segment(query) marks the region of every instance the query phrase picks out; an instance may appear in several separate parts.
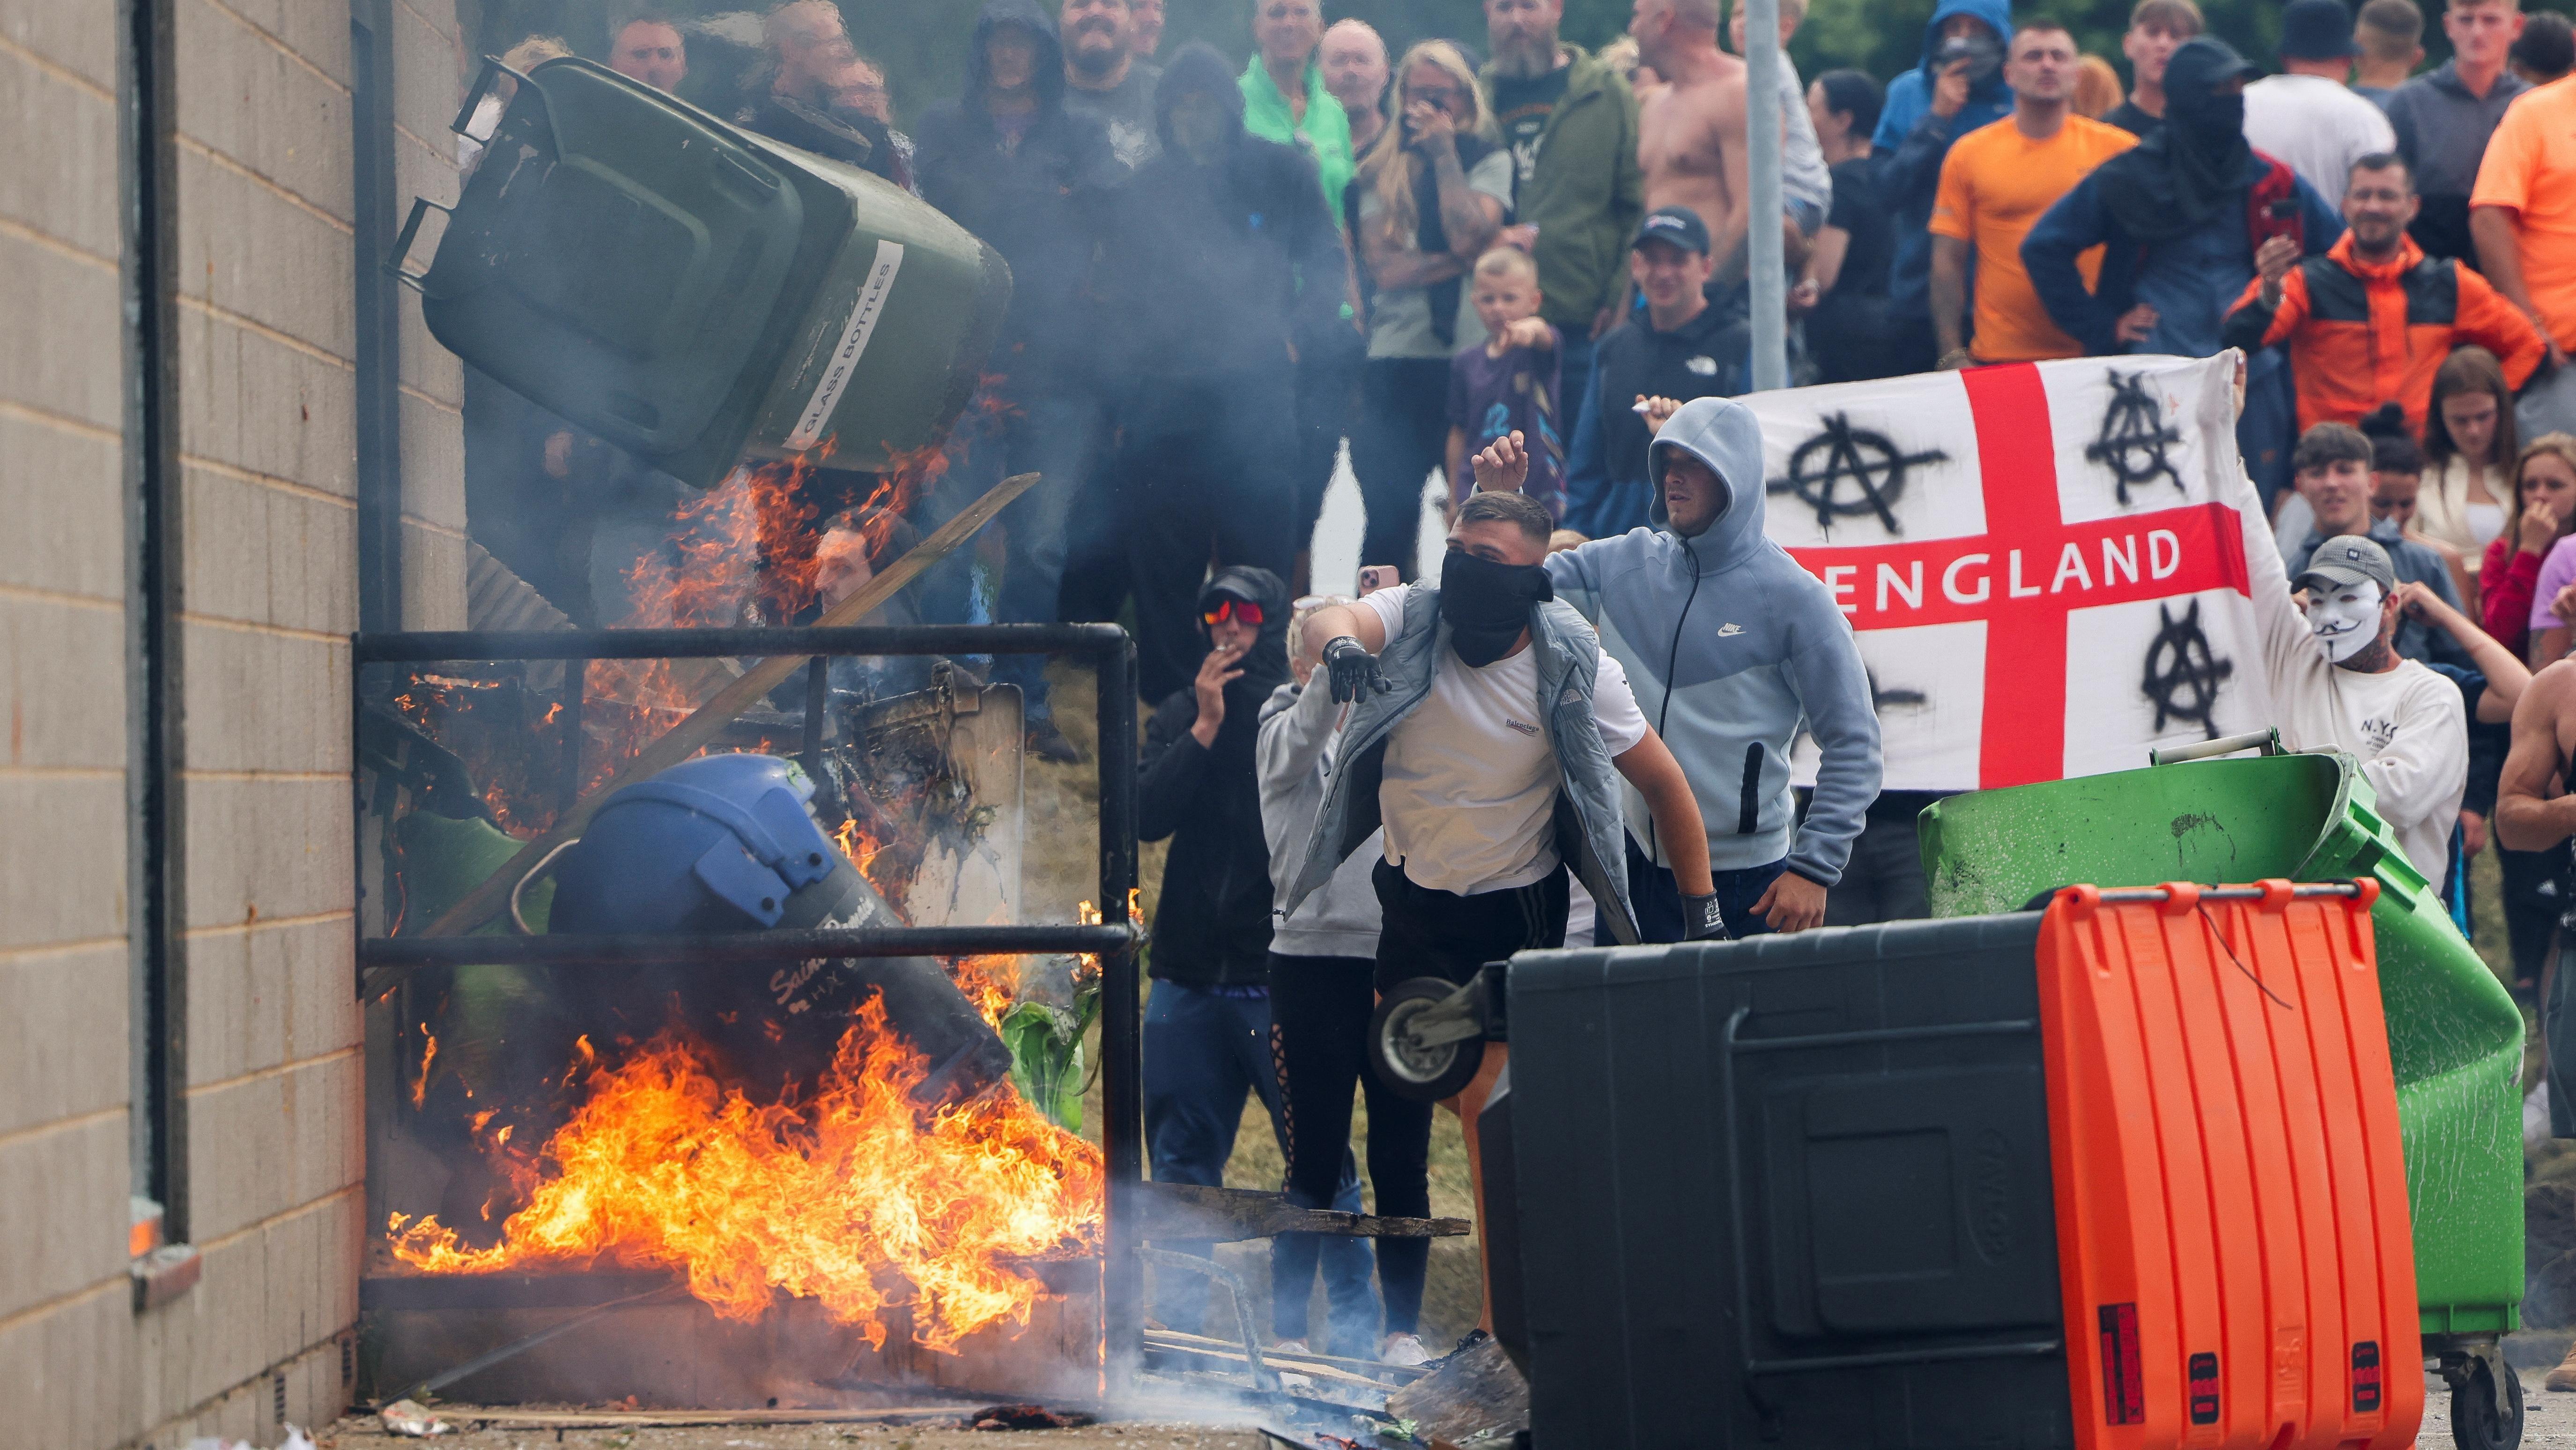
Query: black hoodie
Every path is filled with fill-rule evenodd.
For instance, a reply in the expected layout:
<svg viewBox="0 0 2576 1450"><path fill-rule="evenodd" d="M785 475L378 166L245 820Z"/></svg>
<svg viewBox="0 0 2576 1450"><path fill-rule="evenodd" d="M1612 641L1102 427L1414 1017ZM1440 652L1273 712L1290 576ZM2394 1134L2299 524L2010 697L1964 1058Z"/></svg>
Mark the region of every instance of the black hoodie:
<svg viewBox="0 0 2576 1450"><path fill-rule="evenodd" d="M1032 0L987 0L971 40L966 94L927 109L918 128L914 165L923 198L999 251L1013 270L1013 292L1003 334L987 367L1009 378L1008 393L1025 397L1090 375L1098 317L1089 296L1104 200L1123 174L1099 121L1065 110L1062 54L1055 21ZM990 40L1005 24L1025 31L1036 44L1033 81L1039 103L1014 142L987 109Z"/></svg>
<svg viewBox="0 0 2576 1450"><path fill-rule="evenodd" d="M1683 403L1704 396L1730 396L1745 390L1740 376L1749 356L1749 340L1742 321L1731 309L1710 304L1691 321L1669 332L1655 330L1648 313L1640 312L1602 338L1596 351L1594 381L1605 477L1615 483L1646 482L1650 433L1633 407L1637 395L1670 397Z"/></svg>
<svg viewBox="0 0 2576 1450"><path fill-rule="evenodd" d="M1243 128L1243 98L1234 69L1212 47L1193 42L1178 53L1158 83L1155 105L1162 152L1130 177L1113 209L1112 239L1104 255L1103 288L1119 354L1111 369L1121 377L1192 375L1285 365L1292 340L1301 346L1341 322L1349 275L1337 225L1324 204L1313 161L1293 148L1249 135ZM1172 141L1171 114L1180 97L1195 91L1217 97L1228 114L1229 135L1215 164L1201 167Z"/></svg>
<svg viewBox="0 0 2576 1450"><path fill-rule="evenodd" d="M1284 648L1290 602L1286 586L1275 574L1256 568L1228 567L1212 578L1200 593L1202 615L1220 596L1253 602L1265 612L1258 640L1240 663L1242 675L1225 687L1225 713L1212 744L1203 747L1190 732L1199 715L1195 688L1184 688L1163 701L1149 721L1139 784L1140 838L1172 840L1152 929L1151 976L1205 985L1258 985L1266 982L1273 898L1255 758L1260 708L1279 684L1290 678Z"/></svg>

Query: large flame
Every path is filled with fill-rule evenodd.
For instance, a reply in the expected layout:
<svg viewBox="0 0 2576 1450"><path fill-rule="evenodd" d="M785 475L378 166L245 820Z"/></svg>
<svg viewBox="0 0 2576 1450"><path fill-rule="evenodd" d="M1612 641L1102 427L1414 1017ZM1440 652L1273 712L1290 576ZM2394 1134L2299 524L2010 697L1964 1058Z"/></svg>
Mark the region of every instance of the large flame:
<svg viewBox="0 0 2576 1450"><path fill-rule="evenodd" d="M722 1085L704 1048L668 1031L615 1064L592 1067L586 1099L539 1155L540 1170L496 1246L476 1250L434 1217L389 1222L392 1253L405 1264L437 1274L595 1266L665 1268L684 1274L691 1292L727 1319L756 1319L781 1292L808 1297L882 1347L890 1306L909 1303L912 1339L944 1353L981 1327L1025 1323L1044 1288L1025 1261L1098 1247L1105 1179L1099 1149L1049 1123L1005 1086L972 1103L925 1112L910 1097L926 1076L926 1059L886 1026L881 1004L871 997L856 1013L827 1076L799 1101L761 1105Z"/></svg>

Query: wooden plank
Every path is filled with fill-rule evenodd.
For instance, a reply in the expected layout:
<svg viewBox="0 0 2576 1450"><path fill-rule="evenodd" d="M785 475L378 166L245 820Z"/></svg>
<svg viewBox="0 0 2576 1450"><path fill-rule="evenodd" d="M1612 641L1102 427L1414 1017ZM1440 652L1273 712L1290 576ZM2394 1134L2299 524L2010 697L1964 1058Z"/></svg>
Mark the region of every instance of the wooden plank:
<svg viewBox="0 0 2576 1450"><path fill-rule="evenodd" d="M1380 1361L1351 1358L1311 1352L1300 1354L1274 1351L1264 1348L1264 1363L1301 1363L1342 1367L1391 1378L1401 1383L1425 1378L1432 1372L1421 1366L1402 1366ZM1146 1331L1147 1346L1177 1349L1212 1349L1226 1351L1239 1360L1244 1358L1239 1343L1171 1330L1156 1329Z"/></svg>

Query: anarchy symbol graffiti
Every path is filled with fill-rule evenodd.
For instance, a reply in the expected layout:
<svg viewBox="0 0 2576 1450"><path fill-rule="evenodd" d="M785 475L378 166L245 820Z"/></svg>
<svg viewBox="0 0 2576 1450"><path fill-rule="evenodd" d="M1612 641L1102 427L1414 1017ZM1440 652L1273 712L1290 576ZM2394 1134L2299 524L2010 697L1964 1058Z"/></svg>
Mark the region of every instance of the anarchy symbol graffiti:
<svg viewBox="0 0 2576 1450"><path fill-rule="evenodd" d="M2171 721L2201 727L2209 740L2219 736L2213 713L2222 683L2232 676L2233 660L2216 657L2200 621L2200 601L2194 600L2179 619L2159 603L2160 628L2147 650L2141 688L2155 708L2155 732L2162 735Z"/></svg>
<svg viewBox="0 0 2576 1450"><path fill-rule="evenodd" d="M1905 453L1883 433L1850 425L1847 414L1839 413L1820 419L1821 431L1800 444L1790 456L1785 477L1768 480L1768 494L1792 494L1813 509L1819 529L1829 531L1835 519L1875 515L1889 535L1902 533L1891 508L1903 493L1909 468L1947 460L1948 454L1938 450ZM1841 491L1847 482L1857 493L1846 500Z"/></svg>
<svg viewBox="0 0 2576 1450"><path fill-rule="evenodd" d="M2158 400L2147 390L2144 372L2125 375L2111 372L2112 393L2097 440L2085 447L2086 460L2102 465L2113 475L2118 501L2123 507L2131 503L2130 488L2150 484L2160 475L2171 481L2178 491L2188 491L2165 450L2182 438L2166 421Z"/></svg>

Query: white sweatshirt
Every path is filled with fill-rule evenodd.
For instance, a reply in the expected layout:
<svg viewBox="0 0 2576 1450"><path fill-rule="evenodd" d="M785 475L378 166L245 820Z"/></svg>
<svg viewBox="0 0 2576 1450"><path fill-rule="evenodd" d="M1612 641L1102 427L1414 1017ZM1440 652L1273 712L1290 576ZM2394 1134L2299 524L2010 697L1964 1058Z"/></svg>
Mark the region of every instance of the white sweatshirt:
<svg viewBox="0 0 2576 1450"><path fill-rule="evenodd" d="M2239 511L2269 681L2284 743L2296 750L2338 749L2355 756L2378 798L2377 810L2392 825L2409 860L2436 888L2441 884L2465 786L2468 755L2462 691L2448 679L2413 660L2402 660L2394 670L2370 675L2333 666L2312 636L2305 616L2292 600L2289 578L2250 481L2240 477L2224 501Z"/></svg>

